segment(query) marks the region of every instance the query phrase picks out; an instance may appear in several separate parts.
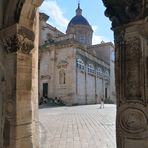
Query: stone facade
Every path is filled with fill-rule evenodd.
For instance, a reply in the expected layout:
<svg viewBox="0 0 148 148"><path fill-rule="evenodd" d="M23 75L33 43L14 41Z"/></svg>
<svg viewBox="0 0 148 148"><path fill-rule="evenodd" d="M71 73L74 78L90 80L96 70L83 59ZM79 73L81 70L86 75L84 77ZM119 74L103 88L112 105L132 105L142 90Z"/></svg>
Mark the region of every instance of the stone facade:
<svg viewBox="0 0 148 148"><path fill-rule="evenodd" d="M87 33L92 34L91 26L87 25L89 24L68 25L67 34L65 34L48 24L46 22L49 17L42 13L40 16L40 49L39 70L40 92L39 90L40 97L46 97L50 98L55 99L56 97L62 100L65 104L69 105L80 104L91 104L100 103L100 98L103 97L107 100L111 99L110 100L115 103L115 96L110 94L115 94L114 84L113 79L114 81L114 70L111 63L111 55L114 51L114 47L112 43L106 43L102 42L101 44L95 45L91 45L92 35L87 37ZM86 42L91 42L88 44L84 44L77 34L78 33L84 35L86 33L85 38ZM65 81L66 82L60 83L62 75L63 72ZM111 80L112 78L112 90L110 85ZM70 23L76 23L76 21L73 22L73 18ZM90 29L85 32L86 28ZM75 32L71 32L72 29ZM79 21L81 21L82 17ZM111 92L114 91L114 93Z"/></svg>

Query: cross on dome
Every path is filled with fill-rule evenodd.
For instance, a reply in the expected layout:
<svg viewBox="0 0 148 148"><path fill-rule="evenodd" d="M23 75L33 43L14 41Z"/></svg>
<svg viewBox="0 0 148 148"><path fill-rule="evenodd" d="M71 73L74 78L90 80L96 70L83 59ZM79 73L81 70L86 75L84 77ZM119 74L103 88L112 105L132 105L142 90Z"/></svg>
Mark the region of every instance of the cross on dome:
<svg viewBox="0 0 148 148"><path fill-rule="evenodd" d="M80 0L78 0L78 8L76 9L76 13L77 17L78 15L82 15L82 9L80 7Z"/></svg>

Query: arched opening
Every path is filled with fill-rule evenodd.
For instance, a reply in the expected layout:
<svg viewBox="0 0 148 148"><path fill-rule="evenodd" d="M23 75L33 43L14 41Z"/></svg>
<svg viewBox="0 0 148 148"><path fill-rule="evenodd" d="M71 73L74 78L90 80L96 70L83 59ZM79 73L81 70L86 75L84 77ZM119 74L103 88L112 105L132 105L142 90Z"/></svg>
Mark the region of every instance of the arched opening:
<svg viewBox="0 0 148 148"><path fill-rule="evenodd" d="M77 64L77 68L81 69L79 70L85 71L85 65L82 59L79 58L76 60Z"/></svg>
<svg viewBox="0 0 148 148"><path fill-rule="evenodd" d="M48 6L45 14L45 12L40 13L40 61L41 59L40 65L41 81L46 79L46 81L51 83L51 89L50 96L54 99L62 98L67 97L64 101L69 103L71 105L78 105L73 107L69 107L65 106L65 110L67 111L66 116L63 109L55 107L55 103L52 108L50 103L49 108L45 105L44 109L39 110L39 116L41 132L42 137L44 137L41 131L47 131L45 135L51 135L48 140L52 140L53 143L49 143L49 145L54 147L54 144L60 146L59 142L63 139L63 147L67 145L66 141L69 141L74 144L74 148L76 146L71 139L77 139L79 145L85 145L85 142L80 142L81 140L85 141L87 139L82 137L77 133L86 132L86 137L90 139L96 138L100 139L97 134L93 136L92 135L93 130L87 130L87 125L89 129L89 123L93 124L94 117L95 112L93 113L87 112L87 105L91 105L89 112L93 108L97 110L100 103L101 97L107 100L110 92L107 83L110 79L110 75L105 74L111 70L107 62L110 62L110 49L114 48L108 43L98 41L98 44L93 46L92 43L92 28L87 21L83 17L80 12L80 9L75 10L77 11L76 16L74 16L67 26L67 32L62 31L55 26L51 23L48 22L54 19L49 17L47 12L48 12L50 5L46 0L44 6L44 7ZM70 121L73 120L75 128L77 126L76 135L66 135L67 133L65 130L66 126L72 126ZM106 136L109 131L105 130L104 137L99 140L105 142L103 143L108 143L101 146L105 148L108 144L111 148L115 146L115 138L111 144L106 142L108 137ZM75 121L78 115L78 122L81 122L79 117L82 113L80 108L84 108L83 121L86 129L81 129L79 124ZM49 120L44 120L45 118L50 119L53 113L60 109L61 110L60 117L56 114L54 118L53 116L51 123ZM112 133L112 137L115 137L115 118L110 129L114 131ZM96 124L101 122L96 116L95 123L96 127L93 128L97 130L99 126ZM113 113L111 111L107 118L114 114L114 119L115 117L115 105L111 105L113 106ZM87 113L92 115L87 122ZM55 120L55 117L58 121L61 118L60 126ZM100 143L93 140L92 141L93 144ZM60 132L61 125L65 128ZM69 133L73 133L72 129L69 129ZM109 123L103 123L102 125L106 126ZM102 133L102 129L100 125L100 133ZM51 5L56 6L53 4L57 3L51 2ZM65 71L66 73L66 85L65 82ZM88 140L87 144L90 145L90 140ZM69 116L68 113L76 115ZM48 142L46 138L46 140L44 147ZM76 24L80 21L83 24ZM45 128L50 129L50 132L46 130ZM106 118L104 110L103 116ZM105 62L104 57L108 60ZM90 136L88 136L88 132L90 132ZM54 107L54 111L52 112L53 107ZM54 125L51 124L55 121ZM54 94L53 98L51 95ZM42 145L44 143L41 141ZM50 80L48 79L50 76ZM102 55L101 50L103 53Z"/></svg>
<svg viewBox="0 0 148 148"><path fill-rule="evenodd" d="M115 33L116 59L116 75L117 103L118 106L117 111L117 147L129 148L130 147L138 147L147 148L148 144L147 143L148 138L147 133L147 78L147 38L148 34L147 23L146 19L148 15L147 10L147 2L142 0L136 1L131 1L127 3L122 0L121 2L111 1L104 1L104 3L107 8L106 14L110 19L113 23L112 25ZM9 49L3 41L2 44L5 49L14 53L22 48L24 53L28 53L33 49L32 42L30 42L34 40L34 34L32 33L33 25L33 21L35 17L36 7L40 5L41 1L39 0L31 1L16 0L14 1L9 1L8 5L7 5L3 16L4 20L1 19L1 30L0 35L4 37L9 31L7 29L12 27L14 32L8 35L20 34L24 37L28 44L21 44L21 48L17 46L10 46L15 44L23 38L14 36L14 38L9 38L6 42L7 44L11 40L13 44L9 44ZM23 147L32 148L33 146L38 147L37 145L38 138L33 136L32 133L36 134L37 132L35 128L37 123L32 121L38 118L36 112L37 108L28 107L29 109L26 107L29 119L30 125L26 127L23 137L19 132L24 128L19 128L22 126L17 126L19 121L23 121L23 115L18 113L25 110L20 107L16 112L18 116L14 116L16 120L13 127L14 133L11 138L12 145L6 147ZM20 57L16 60L25 61L22 65L17 64L18 68L30 61L27 55L25 60L17 53ZM31 100L34 97L30 95L31 89L28 84L28 94L26 93L25 95L29 95L30 100L27 107L35 102ZM16 73L12 73L15 82L18 82L15 78L17 77ZM16 70L16 66L13 65L13 61L9 59L12 63L9 67L14 66L14 72ZM19 25L21 25L24 27L25 31L22 32L22 26L20 30ZM31 76L32 76L29 70L25 72ZM17 75L21 73L21 68L20 71L17 71ZM14 28L11 25L17 24ZM21 140L26 136L27 137L25 140ZM32 78L27 81L32 82ZM27 76L22 78L24 79L28 77ZM19 86L24 86L23 83ZM3 75L1 75L2 79L3 81ZM5 28L7 30L2 30ZM16 88L15 90L19 92ZM13 140L13 135L15 137ZM32 63L27 64L31 65ZM3 33L6 31L7 33ZM14 87L16 83L14 83ZM6 92L7 94L7 87Z"/></svg>
<svg viewBox="0 0 148 148"><path fill-rule="evenodd" d="M61 85L65 85L66 83L66 73L64 69L63 69L59 71L59 84Z"/></svg>

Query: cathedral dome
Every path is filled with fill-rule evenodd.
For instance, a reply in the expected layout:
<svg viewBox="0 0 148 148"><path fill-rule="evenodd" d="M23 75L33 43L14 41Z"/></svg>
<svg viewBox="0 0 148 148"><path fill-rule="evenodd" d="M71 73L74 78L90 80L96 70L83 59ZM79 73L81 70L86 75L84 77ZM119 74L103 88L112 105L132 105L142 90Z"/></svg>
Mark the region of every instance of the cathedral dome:
<svg viewBox="0 0 148 148"><path fill-rule="evenodd" d="M90 26L87 20L81 15L76 15L76 16L72 18L68 25L68 27L70 27L74 25L85 25Z"/></svg>
<svg viewBox="0 0 148 148"><path fill-rule="evenodd" d="M82 9L80 7L80 3L78 3L78 8L76 10L76 16L73 17L69 23L67 29L66 33L69 34L75 34L75 40L76 40L83 44L87 45L91 45L92 43L92 35L93 31L91 26L85 17L82 16Z"/></svg>

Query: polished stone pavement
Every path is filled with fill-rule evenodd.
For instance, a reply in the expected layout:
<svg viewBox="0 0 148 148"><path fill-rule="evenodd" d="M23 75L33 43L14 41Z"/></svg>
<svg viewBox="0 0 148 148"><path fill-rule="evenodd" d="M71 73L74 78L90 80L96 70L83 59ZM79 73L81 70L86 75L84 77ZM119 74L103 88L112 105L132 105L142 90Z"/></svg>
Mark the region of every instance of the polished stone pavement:
<svg viewBox="0 0 148 148"><path fill-rule="evenodd" d="M97 105L73 106L71 107L52 107L39 109L39 124L40 130L39 128L40 134L40 148L115 148L115 122L116 106L114 105L105 105L105 109L99 109L99 104Z"/></svg>

